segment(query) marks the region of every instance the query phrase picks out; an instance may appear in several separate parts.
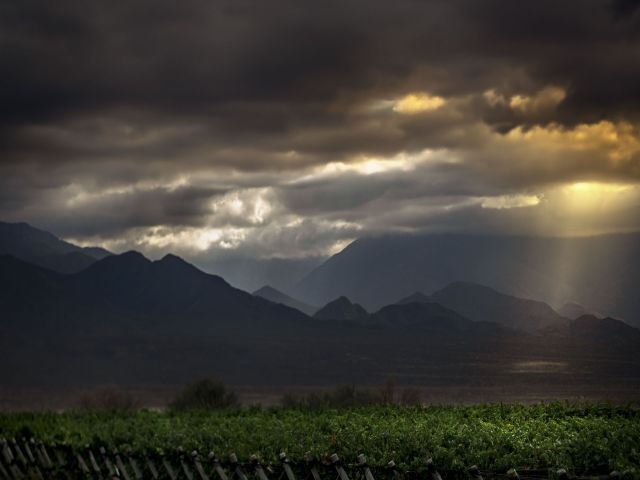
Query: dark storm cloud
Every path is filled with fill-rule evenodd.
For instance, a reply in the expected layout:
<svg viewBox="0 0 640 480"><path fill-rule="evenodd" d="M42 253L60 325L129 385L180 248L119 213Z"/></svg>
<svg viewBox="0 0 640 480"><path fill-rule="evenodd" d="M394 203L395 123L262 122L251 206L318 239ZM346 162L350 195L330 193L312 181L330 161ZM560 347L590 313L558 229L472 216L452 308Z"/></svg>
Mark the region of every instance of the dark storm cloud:
<svg viewBox="0 0 640 480"><path fill-rule="evenodd" d="M217 0L105 2L62 0L51 2L26 0L0 3L0 149L0 217L33 222L68 236L117 239L157 226L170 237L183 228L235 229L231 240L220 233L224 246L241 240L249 252L285 250L308 252L304 244L316 243L320 249L357 235L361 228L423 228L426 223L452 229L476 224L453 212L470 208L479 224L492 225L492 217L509 218L495 228L519 225L517 214L477 207L485 196L529 195L561 182L590 181L638 182L640 178L639 120L640 116L640 18L637 0L550 1L470 0L355 0L299 1ZM352 164L372 158L392 159L401 153L413 157L428 149L436 155L432 160L366 175L357 169L328 174L321 169L328 164ZM416 115L397 111L397 100L414 91L440 97L443 104Z"/></svg>
<svg viewBox="0 0 640 480"><path fill-rule="evenodd" d="M611 10L615 19L621 19L631 15L640 8L640 0L613 0L611 3Z"/></svg>
<svg viewBox="0 0 640 480"><path fill-rule="evenodd" d="M61 198L56 198L57 191L51 192L44 198L48 200L32 207L29 213L38 225L65 236L88 236L98 238L109 238L121 232L137 227L151 227L159 225L182 226L202 226L211 212L211 201L223 195L224 191L210 189L186 187L169 188L163 187L153 187L135 190L108 191L95 195L83 191L77 192L73 191ZM14 218L8 218L18 221L19 217Z"/></svg>
<svg viewBox="0 0 640 480"><path fill-rule="evenodd" d="M610 115L638 104L639 93L631 80L638 77L637 20L614 23L608 13L609 3L602 1L563 2L457 1L330 1L314 4L284 0L276 5L253 1L139 1L120 4L63 0L56 2L27 1L2 4L3 122L7 124L49 120L83 112L105 112L118 106L181 115L207 115L230 102L277 103L286 107L297 104L307 105L312 122L315 108L346 107L369 96L425 86L443 95L465 94L497 86L510 90L529 90L550 83L568 86L585 104L567 103L586 115ZM265 108L265 116L244 117L242 122L263 132L287 128L286 113ZM615 12L630 11L630 2L616 2ZM608 101L605 107L589 95L596 91Z"/></svg>

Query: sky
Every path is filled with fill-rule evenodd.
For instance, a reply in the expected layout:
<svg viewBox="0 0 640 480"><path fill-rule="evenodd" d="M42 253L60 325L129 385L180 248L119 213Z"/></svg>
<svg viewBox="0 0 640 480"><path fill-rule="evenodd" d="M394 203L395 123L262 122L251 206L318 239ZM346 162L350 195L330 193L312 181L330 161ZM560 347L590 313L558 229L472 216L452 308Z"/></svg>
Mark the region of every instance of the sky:
<svg viewBox="0 0 640 480"><path fill-rule="evenodd" d="M153 257L172 252L203 260L240 257L296 259L331 255L359 236L399 232L457 232L551 236L575 236L640 231L640 1L353 0L293 1L232 0L130 1L0 1L0 220L25 221L83 245L101 245L114 251L137 249Z"/></svg>

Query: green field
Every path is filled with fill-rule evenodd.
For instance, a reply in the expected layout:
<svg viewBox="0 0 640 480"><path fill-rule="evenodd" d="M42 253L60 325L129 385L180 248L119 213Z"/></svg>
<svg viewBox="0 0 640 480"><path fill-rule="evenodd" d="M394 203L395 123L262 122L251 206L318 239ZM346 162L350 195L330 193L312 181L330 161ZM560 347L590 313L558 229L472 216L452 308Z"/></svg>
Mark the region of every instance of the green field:
<svg viewBox="0 0 640 480"><path fill-rule="evenodd" d="M243 460L256 453L264 462L277 463L278 454L283 450L293 459L301 459L307 450L320 458L335 452L348 462L354 462L358 453L365 453L371 465L384 465L392 459L403 469L418 470L424 468L425 460L431 456L441 471L461 470L475 463L485 471L503 472L512 467L520 470L565 468L574 473L607 473L612 470L627 471L635 478L640 471L640 409L634 406L622 407L558 403L542 405L507 405L399 407L366 407L347 409L250 408L204 412L157 412L145 411L134 413L21 413L0 415L0 437L34 437L47 443L64 442L79 447L89 443L121 448L130 447L137 451L170 450L180 446L206 453L213 450L221 459L233 451Z"/></svg>

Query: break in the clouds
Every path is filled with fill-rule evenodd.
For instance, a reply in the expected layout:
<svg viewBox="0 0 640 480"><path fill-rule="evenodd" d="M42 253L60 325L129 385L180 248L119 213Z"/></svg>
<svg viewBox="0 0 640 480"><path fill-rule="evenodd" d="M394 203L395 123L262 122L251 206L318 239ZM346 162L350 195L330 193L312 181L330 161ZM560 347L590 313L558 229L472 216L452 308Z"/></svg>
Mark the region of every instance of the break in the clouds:
<svg viewBox="0 0 640 480"><path fill-rule="evenodd" d="M30 1L0 3L0 148L0 217L6 220L25 220L82 243L98 243L118 251L135 247L153 255L173 251L201 259L238 255L258 258L319 256L334 252L356 237L380 232L445 231L573 235L640 230L640 15L637 1L393 1L264 2L249 0L217 1L52 2Z"/></svg>

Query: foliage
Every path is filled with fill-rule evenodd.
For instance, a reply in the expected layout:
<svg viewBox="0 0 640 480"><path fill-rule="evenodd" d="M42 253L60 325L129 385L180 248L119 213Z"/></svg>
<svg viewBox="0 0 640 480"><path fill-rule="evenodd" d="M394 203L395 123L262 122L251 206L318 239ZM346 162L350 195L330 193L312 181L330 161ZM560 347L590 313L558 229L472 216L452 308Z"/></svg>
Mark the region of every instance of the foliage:
<svg viewBox="0 0 640 480"><path fill-rule="evenodd" d="M313 409L324 408L337 408L382 405L383 406L396 404L410 406L415 406L420 404L421 395L419 389L411 388L397 389L395 379L389 378L379 387L378 391L359 389L353 385L338 386L332 390L309 393L305 395L297 395L290 393L285 394L281 400L282 406L289 407Z"/></svg>
<svg viewBox="0 0 640 480"><path fill-rule="evenodd" d="M352 385L343 385L335 388L329 391L313 392L306 395L299 396L291 394L285 394L282 398L281 402L284 407L304 408L311 409L338 408L369 406L375 405L380 403L380 398L373 393L366 390L359 389Z"/></svg>
<svg viewBox="0 0 640 480"><path fill-rule="evenodd" d="M353 408L239 408L205 411L180 411L127 413L85 412L0 414L0 436L8 437L21 436L26 432L46 442L65 442L77 446L92 443L144 451L161 448L169 451L179 446L205 452L212 450L222 457L232 452L245 459L256 453L265 462L277 462L279 452L286 451L291 459L302 459L307 450L320 459L334 452L348 461L354 461L358 453L365 453L371 465L384 465L392 459L402 468L416 470L424 467L425 459L431 457L442 471L461 471L472 463L487 471L504 472L514 466L517 470L566 468L571 472L607 473L612 470L640 472L640 412L637 408L603 405L553 403L526 406L498 404L470 406L372 406Z"/></svg>
<svg viewBox="0 0 640 480"><path fill-rule="evenodd" d="M105 411L134 411L139 408L139 401L131 393L114 386L101 386L80 396L79 405L80 409L94 411L98 410Z"/></svg>
<svg viewBox="0 0 640 480"><path fill-rule="evenodd" d="M187 385L177 396L170 405L171 408L177 410L207 410L233 407L238 405L238 399L234 392L228 391L222 382L212 379L202 379Z"/></svg>

